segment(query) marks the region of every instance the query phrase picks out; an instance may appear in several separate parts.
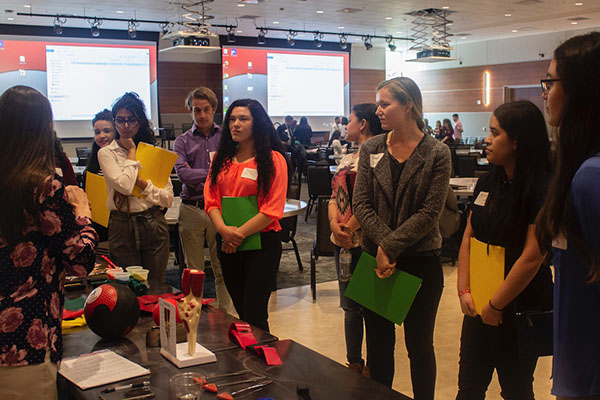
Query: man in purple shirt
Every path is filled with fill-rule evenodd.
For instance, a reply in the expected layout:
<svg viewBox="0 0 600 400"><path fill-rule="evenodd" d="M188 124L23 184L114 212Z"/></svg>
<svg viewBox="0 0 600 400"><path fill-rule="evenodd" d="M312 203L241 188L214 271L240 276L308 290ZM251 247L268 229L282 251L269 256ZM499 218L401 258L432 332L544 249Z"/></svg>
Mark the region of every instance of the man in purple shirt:
<svg viewBox="0 0 600 400"><path fill-rule="evenodd" d="M191 113L194 123L191 129L175 139L174 146L174 151L179 155L175 166L177 174L183 185L181 193L181 206L178 220L180 237L182 241L185 258L188 268L204 270L204 245L205 239L209 246L211 266L214 273L217 298L216 304L218 308L232 315L236 315L231 299L224 282L218 257L215 238L216 230L210 219L204 211L204 202L203 189L214 153L217 151L221 133L221 128L212 121L218 102L216 95L210 88L200 87L192 91L186 99L186 106Z"/></svg>
<svg viewBox="0 0 600 400"><path fill-rule="evenodd" d="M455 113L455 114L452 115L453 121L455 122L454 131L454 140L462 140L463 127L461 122L459 119L459 115Z"/></svg>

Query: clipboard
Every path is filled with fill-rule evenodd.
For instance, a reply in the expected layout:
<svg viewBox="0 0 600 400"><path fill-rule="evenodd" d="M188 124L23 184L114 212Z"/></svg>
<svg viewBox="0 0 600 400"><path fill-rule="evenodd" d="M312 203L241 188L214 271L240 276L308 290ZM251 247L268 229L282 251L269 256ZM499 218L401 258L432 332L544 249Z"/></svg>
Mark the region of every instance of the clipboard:
<svg viewBox="0 0 600 400"><path fill-rule="evenodd" d="M137 145L136 154L136 160L141 163L141 168L138 173L139 177L145 180L151 180L153 185L161 189L165 187L170 177L171 172L179 156L174 152L142 142ZM139 187L135 185L132 194L141 198L145 197Z"/></svg>
<svg viewBox="0 0 600 400"><path fill-rule="evenodd" d="M385 279L378 278L375 271L377 265L376 258L363 251L359 260L347 289L345 295L370 310L395 323L401 325L406 317L421 286L422 279L403 271L397 270L389 277Z"/></svg>
<svg viewBox="0 0 600 400"><path fill-rule="evenodd" d="M477 313L481 315L483 308L489 301L504 281L505 269L505 250L502 246L491 245L480 241L473 237L470 237L470 266L469 270L470 276L470 290Z"/></svg>

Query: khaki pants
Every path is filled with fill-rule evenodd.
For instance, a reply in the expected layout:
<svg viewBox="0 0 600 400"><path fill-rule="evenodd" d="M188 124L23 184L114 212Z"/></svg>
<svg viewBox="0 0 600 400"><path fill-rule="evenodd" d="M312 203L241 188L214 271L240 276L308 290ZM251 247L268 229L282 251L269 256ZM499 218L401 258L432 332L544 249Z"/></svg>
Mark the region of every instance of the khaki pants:
<svg viewBox="0 0 600 400"><path fill-rule="evenodd" d="M4 367L0 367L0 399L21 400L37 399L44 400L55 400L58 398L56 382L57 378L57 365L50 361L50 353L47 349L44 363L24 366Z"/></svg>
<svg viewBox="0 0 600 400"><path fill-rule="evenodd" d="M165 272L169 255L169 240L168 225L162 212L157 206L142 213L129 214L117 211L111 211L109 223L109 254L113 261L119 266L124 268L128 266L139 265L149 270L149 282L152 287L157 287L164 284Z"/></svg>
<svg viewBox="0 0 600 400"><path fill-rule="evenodd" d="M217 298L216 302L216 306L223 311L231 315L236 316L235 309L223 278L220 262L217 255L216 230L209 217L203 210L195 206L182 203L180 207L180 211L178 220L179 228L179 233L182 243L187 267L193 269L204 270L204 244L205 238L209 248L211 265L215 278L216 294Z"/></svg>

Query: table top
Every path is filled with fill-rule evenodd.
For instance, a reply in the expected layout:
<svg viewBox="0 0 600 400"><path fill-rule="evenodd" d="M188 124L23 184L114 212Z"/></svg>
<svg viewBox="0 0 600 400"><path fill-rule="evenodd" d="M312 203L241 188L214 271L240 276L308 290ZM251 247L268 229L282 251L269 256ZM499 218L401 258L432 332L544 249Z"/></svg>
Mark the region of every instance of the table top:
<svg viewBox="0 0 600 400"><path fill-rule="evenodd" d="M145 344L145 332L152 324L151 317L143 316L135 329L124 338L114 341L103 340L85 328L77 332L65 335L64 342L65 356L73 356L107 348L151 370L150 378L136 378L118 383L125 384L149 379L157 399L169 399L169 379L175 374L194 371L210 376L247 369L252 372L247 375L220 380L225 383L257 376L272 380L275 382L245 398L272 397L278 399L295 399L297 386L308 387L312 398L317 399L338 398L352 400L371 398L410 400L409 398L375 381L371 380L344 367L340 364L292 340L281 340L253 326L253 332L258 341L276 348L283 364L279 366L267 366L264 361L249 351L245 351L229 342L226 329L232 321L237 320L210 306L203 309L198 331L198 342L216 353L218 362L179 369L161 356L159 348L147 348ZM82 391L59 375L58 379L60 392L66 394L67 398L97 400L101 390L114 385L112 384ZM215 399L215 395L207 393L200 398ZM227 342L227 349L215 342ZM232 386L230 391L241 388Z"/></svg>
<svg viewBox="0 0 600 400"><path fill-rule="evenodd" d="M307 203L303 201L294 199L286 199L286 202L284 210L283 218L294 216L301 214L303 210L307 207ZM177 223L181 201L181 197L175 197L172 205L167 211L165 215L168 224L173 225Z"/></svg>

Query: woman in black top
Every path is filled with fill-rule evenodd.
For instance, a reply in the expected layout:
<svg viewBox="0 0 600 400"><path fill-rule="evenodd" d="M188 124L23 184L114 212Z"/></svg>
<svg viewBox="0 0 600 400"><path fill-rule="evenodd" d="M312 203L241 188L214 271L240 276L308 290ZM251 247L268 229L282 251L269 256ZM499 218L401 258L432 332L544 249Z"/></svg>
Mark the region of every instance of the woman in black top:
<svg viewBox="0 0 600 400"><path fill-rule="evenodd" d="M452 125L449 119L445 119L444 118L442 127L440 128L440 132L438 136L438 137L442 142L443 143L449 144L453 143L454 139L453 136L454 133Z"/></svg>
<svg viewBox="0 0 600 400"><path fill-rule="evenodd" d="M549 151L550 147L543 115L535 105L527 100L502 104L494 112L490 121L490 134L485 140L488 160L497 167L480 177L474 192L474 201L459 254L458 293L464 317L461 339L458 399L484 399L493 371L497 371L504 399L533 399L533 376L538 355L529 355L517 350L515 312L529 310L547 310L552 308L552 285L549 267L541 264L543 259L535 235L534 221L545 197L549 175ZM505 248L505 280L483 308L481 316L477 315L470 291L470 242L471 236L481 242Z"/></svg>
<svg viewBox="0 0 600 400"><path fill-rule="evenodd" d="M299 125L295 129L294 134L295 140L302 144L306 146L311 144L311 138L313 133L311 128L307 121L307 117L301 117Z"/></svg>

